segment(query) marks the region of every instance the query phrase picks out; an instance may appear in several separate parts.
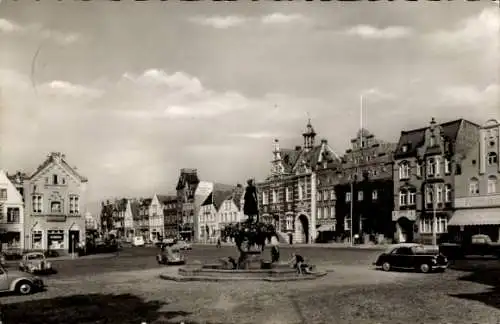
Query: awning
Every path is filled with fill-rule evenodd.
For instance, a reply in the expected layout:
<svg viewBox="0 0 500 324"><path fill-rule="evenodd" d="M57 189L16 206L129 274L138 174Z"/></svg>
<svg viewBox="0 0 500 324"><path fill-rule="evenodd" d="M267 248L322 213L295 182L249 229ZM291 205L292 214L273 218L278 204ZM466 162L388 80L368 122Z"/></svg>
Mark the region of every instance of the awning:
<svg viewBox="0 0 500 324"><path fill-rule="evenodd" d="M483 208L481 209L472 209L456 210L448 224L448 226L456 226L479 225L500 225L500 208Z"/></svg>
<svg viewBox="0 0 500 324"><path fill-rule="evenodd" d="M334 225L330 225L324 224L325 225L321 225L318 229L317 227L317 231L322 232L330 231L334 231L333 226Z"/></svg>

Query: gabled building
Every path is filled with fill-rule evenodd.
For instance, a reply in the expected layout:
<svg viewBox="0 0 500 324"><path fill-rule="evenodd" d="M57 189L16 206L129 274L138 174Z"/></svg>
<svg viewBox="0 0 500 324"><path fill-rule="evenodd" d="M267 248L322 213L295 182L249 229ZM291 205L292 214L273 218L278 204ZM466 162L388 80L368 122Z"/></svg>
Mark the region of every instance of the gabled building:
<svg viewBox="0 0 500 324"><path fill-rule="evenodd" d="M432 243L432 230L435 222L436 238L447 232L448 223L453 214L454 206L455 177L461 174L463 160L479 140L479 126L469 121L461 119L439 124L433 118L427 127L402 132L394 156L394 209L392 218L396 226L396 240L400 242L418 241L425 243Z"/></svg>
<svg viewBox="0 0 500 324"><path fill-rule="evenodd" d="M17 178L12 179L14 183L9 178L5 171L0 170L0 237L2 250L5 248L19 248L24 249L26 245L24 219L24 205L22 191L19 191L14 184L15 183L22 184L23 176L19 173L17 174Z"/></svg>
<svg viewBox="0 0 500 324"><path fill-rule="evenodd" d="M165 222L164 212L166 204L170 202L173 197L172 196L155 194L152 199L151 206L150 205L149 223L150 239L154 242L159 241L165 237Z"/></svg>
<svg viewBox="0 0 500 324"><path fill-rule="evenodd" d="M132 206L133 200L131 199L126 199L125 209L123 213L123 219L124 235L126 239L126 240L131 241L135 233L134 227L133 214Z"/></svg>
<svg viewBox="0 0 500 324"><path fill-rule="evenodd" d="M112 217L113 229L110 233L118 237L126 237L128 233L125 226L125 217L127 210L128 198L122 198L120 199L116 199L112 205Z"/></svg>
<svg viewBox="0 0 500 324"><path fill-rule="evenodd" d="M317 135L309 119L303 134L303 146L297 146L293 149L281 148L276 138L273 149L273 159L271 163L271 171L269 177L264 181L257 184L259 196L259 208L261 215L261 220L273 224L277 229L282 239L292 242L301 243L313 243L317 237L317 203L316 199L317 181L316 167L335 160L340 161L339 157L328 144L326 140L322 140L318 146L315 141Z"/></svg>
<svg viewBox="0 0 500 324"><path fill-rule="evenodd" d="M384 238L393 238L394 226L392 222L393 198L393 153L396 147L396 143L387 142L377 138L366 129L360 129L355 138L351 139L351 148L346 151L342 159L342 165L336 173L337 182L335 189L337 200L336 206L337 238L350 240L351 233L360 237L365 241L375 241L379 242Z"/></svg>
<svg viewBox="0 0 500 324"><path fill-rule="evenodd" d="M142 236L144 240L150 240L149 222L150 210L152 200L150 197L145 199L139 199L138 208L138 214L134 221L134 226L135 236Z"/></svg>
<svg viewBox="0 0 500 324"><path fill-rule="evenodd" d="M487 234L494 241L500 241L500 188L498 182L500 178L500 123L496 120L490 119L478 131L478 138L471 150L461 161L460 167L461 172L455 175L454 200L455 211L448 225L449 234L459 239L476 234ZM469 135L471 140L476 137Z"/></svg>
<svg viewBox="0 0 500 324"><path fill-rule="evenodd" d="M48 155L45 161L30 175L24 181L25 209L25 233L28 241L27 248L37 248L58 250L71 252L75 250L77 244L85 239L85 218L82 209L85 203L87 179L78 173L75 167L71 167L67 162L64 154L56 152Z"/></svg>
<svg viewBox="0 0 500 324"><path fill-rule="evenodd" d="M196 169L182 168L180 174L176 188L177 193L178 213L178 219L180 220L179 227L179 234L183 239L192 240L195 234L194 231L195 201L195 192L200 182Z"/></svg>

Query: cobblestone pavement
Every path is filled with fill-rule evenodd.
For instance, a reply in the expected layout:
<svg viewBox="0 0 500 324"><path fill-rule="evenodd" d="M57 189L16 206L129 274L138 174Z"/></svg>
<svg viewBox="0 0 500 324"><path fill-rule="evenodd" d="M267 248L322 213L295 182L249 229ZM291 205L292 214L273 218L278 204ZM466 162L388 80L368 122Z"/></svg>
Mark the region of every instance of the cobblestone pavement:
<svg viewBox="0 0 500 324"><path fill-rule="evenodd" d="M137 320L148 320L147 323L233 323L251 324L306 323L453 323L498 323L500 319L498 307L488 306L483 302L451 296L466 293L483 293L488 290L485 285L456 280L465 273L451 270L443 274L421 274L402 272L386 273L358 265L332 265L333 272L318 280L286 283L244 282L205 283L201 282L178 283L159 279L159 274L164 271L176 271L177 267L82 275L71 278L47 278L48 290L31 296L7 296L0 299L7 313L14 318L34 311L33 304L57 298L79 295L91 296L90 306L84 306L79 314L88 313L99 307L109 323L136 323L124 321L121 315L135 306L130 306L114 309L109 301L96 305L99 296L113 294L117 301L126 296L133 296L135 303L154 303L158 305L154 316L136 310ZM74 323L102 323L106 322L80 320ZM48 312L37 315L39 319L48 316ZM68 306L56 306L61 313ZM130 297L123 304L131 303ZM16 323L39 323L16 321ZM50 323L60 323L53 319Z"/></svg>

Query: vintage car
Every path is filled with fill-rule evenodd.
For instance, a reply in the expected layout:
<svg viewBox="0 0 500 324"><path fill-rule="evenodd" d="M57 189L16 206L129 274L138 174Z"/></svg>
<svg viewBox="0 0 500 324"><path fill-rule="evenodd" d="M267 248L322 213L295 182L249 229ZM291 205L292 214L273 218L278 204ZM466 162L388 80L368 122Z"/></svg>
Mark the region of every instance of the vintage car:
<svg viewBox="0 0 500 324"><path fill-rule="evenodd" d="M402 244L397 244L392 246L385 252L381 254L373 264L377 267L381 267L385 271L389 271L393 269L410 269L419 271L423 273L428 273L434 271L444 271L448 266L448 261L446 257L441 254L436 250L428 250L422 245L414 243L404 243Z"/></svg>
<svg viewBox="0 0 500 324"><path fill-rule="evenodd" d="M185 260L181 253L179 249L177 249L166 247L163 251L156 256L158 264L173 265L178 265L185 264Z"/></svg>
<svg viewBox="0 0 500 324"><path fill-rule="evenodd" d="M4 253L0 253L0 265L2 266L6 266L6 257Z"/></svg>
<svg viewBox="0 0 500 324"><path fill-rule="evenodd" d="M8 270L0 265L0 292L15 292L19 294L26 295L30 294L36 291L42 291L45 287L44 283L42 279L31 274L23 272L11 270Z"/></svg>
<svg viewBox="0 0 500 324"><path fill-rule="evenodd" d="M192 248L191 244L186 242L187 241L178 240L180 241L175 242L172 247L173 249L184 250L191 250Z"/></svg>
<svg viewBox="0 0 500 324"><path fill-rule="evenodd" d="M24 254L22 259L19 264L19 270L31 273L54 273L51 262L47 261L43 252L29 252Z"/></svg>
<svg viewBox="0 0 500 324"><path fill-rule="evenodd" d="M459 241L450 240L442 241L439 247L439 252L453 260L463 259L468 256L492 256L500 259L500 243L492 242L491 238L487 235L481 234L477 234Z"/></svg>

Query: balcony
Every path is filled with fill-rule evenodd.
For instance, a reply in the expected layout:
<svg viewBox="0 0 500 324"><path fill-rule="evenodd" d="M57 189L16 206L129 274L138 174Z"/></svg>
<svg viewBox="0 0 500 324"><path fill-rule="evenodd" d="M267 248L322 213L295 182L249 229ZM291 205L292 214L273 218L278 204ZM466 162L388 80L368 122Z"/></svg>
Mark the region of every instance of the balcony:
<svg viewBox="0 0 500 324"><path fill-rule="evenodd" d="M416 212L417 211L413 209L413 210L396 210L392 212L392 221L397 221L401 218L406 218L411 221L416 221L417 217Z"/></svg>

